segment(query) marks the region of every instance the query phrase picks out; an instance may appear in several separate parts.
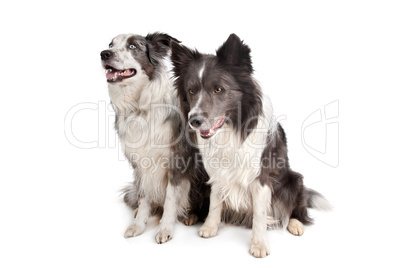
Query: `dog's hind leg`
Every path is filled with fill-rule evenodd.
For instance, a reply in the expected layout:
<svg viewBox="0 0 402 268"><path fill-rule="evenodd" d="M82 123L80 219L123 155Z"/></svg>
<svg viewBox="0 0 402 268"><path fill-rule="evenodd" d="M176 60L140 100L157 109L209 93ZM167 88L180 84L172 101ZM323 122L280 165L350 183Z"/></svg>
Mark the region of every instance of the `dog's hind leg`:
<svg viewBox="0 0 402 268"><path fill-rule="evenodd" d="M151 206L148 201L144 198L140 198L139 204L136 217L134 224L130 225L127 229L124 236L126 238L134 237L142 234L145 230L147 222L151 212Z"/></svg>
<svg viewBox="0 0 402 268"><path fill-rule="evenodd" d="M173 232L175 223L178 216L183 217L187 211L189 204L188 197L190 189L190 182L187 180L182 180L178 185L174 185L169 181L166 192L166 197L163 210L163 214L162 218L160 222L159 230L156 235L155 239L159 244L164 243L170 240L173 236Z"/></svg>
<svg viewBox="0 0 402 268"><path fill-rule="evenodd" d="M302 223L297 219L293 218L291 218L288 224L287 229L290 233L296 236L299 236L303 235L304 231L304 227Z"/></svg>

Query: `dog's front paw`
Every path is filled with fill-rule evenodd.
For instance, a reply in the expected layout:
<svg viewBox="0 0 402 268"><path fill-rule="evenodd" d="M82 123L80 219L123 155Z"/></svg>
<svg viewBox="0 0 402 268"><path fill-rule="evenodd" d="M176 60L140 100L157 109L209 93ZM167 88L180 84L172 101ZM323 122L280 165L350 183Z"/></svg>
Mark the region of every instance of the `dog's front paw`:
<svg viewBox="0 0 402 268"><path fill-rule="evenodd" d="M199 229L199 234L201 237L206 238L213 237L217 235L218 227L214 227L208 226L205 224Z"/></svg>
<svg viewBox="0 0 402 268"><path fill-rule="evenodd" d="M304 232L304 227L302 223L299 220L295 219L290 219L289 224L288 222L287 230L292 234L296 236L301 236Z"/></svg>
<svg viewBox="0 0 402 268"><path fill-rule="evenodd" d="M249 249L250 254L257 258L260 258L265 257L270 254L268 247L265 243L261 242L259 243L252 243L250 250Z"/></svg>
<svg viewBox="0 0 402 268"><path fill-rule="evenodd" d="M129 238L138 236L145 232L145 225L140 225L133 223L135 224L130 225L127 229L124 235L125 238Z"/></svg>
<svg viewBox="0 0 402 268"><path fill-rule="evenodd" d="M164 243L168 241L173 238L172 233L172 231L168 229L162 229L164 230L159 230L155 237L157 243L160 244Z"/></svg>

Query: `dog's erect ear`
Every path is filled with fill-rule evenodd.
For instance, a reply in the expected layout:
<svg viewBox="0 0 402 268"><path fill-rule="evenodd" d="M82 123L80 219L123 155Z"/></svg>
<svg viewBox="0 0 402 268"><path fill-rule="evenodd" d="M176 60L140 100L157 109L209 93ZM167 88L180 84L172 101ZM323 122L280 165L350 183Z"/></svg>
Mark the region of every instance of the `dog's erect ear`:
<svg viewBox="0 0 402 268"><path fill-rule="evenodd" d="M167 34L163 33L155 32L157 33L148 34L145 39L146 39L147 43L147 51L148 57L150 61L153 65L156 65L160 59L168 55L168 52L170 48L170 45L171 41L180 42L175 38L174 38Z"/></svg>
<svg viewBox="0 0 402 268"><path fill-rule="evenodd" d="M234 66L239 66L244 68L251 73L253 72L252 63L250 53L251 51L249 47L245 44L243 42L236 34L231 34L223 45L217 50L216 54L220 62Z"/></svg>
<svg viewBox="0 0 402 268"><path fill-rule="evenodd" d="M171 45L171 52L172 50L171 59L174 67L174 71L176 75L178 75L182 69L187 67L188 66L190 62L198 60L201 56L201 54L196 50L192 50L172 40Z"/></svg>

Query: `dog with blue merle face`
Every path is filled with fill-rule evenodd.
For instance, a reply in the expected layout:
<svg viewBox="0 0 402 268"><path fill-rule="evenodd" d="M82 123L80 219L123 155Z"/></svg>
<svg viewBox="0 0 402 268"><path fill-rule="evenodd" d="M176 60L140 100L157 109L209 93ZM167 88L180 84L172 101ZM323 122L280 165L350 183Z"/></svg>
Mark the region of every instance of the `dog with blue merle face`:
<svg viewBox="0 0 402 268"><path fill-rule="evenodd" d="M131 34L124 34L116 36L111 42L108 49L101 52L101 63L105 70L111 102L116 114L115 121L115 128L118 134L124 154L134 169L134 182L124 189L124 200L126 204L135 210L135 222L128 227L125 233L126 238L138 236L144 232L149 216L154 213L163 212L156 238L157 243L163 243L169 241L173 236L174 224L178 218L189 225L206 216L208 208L208 186L204 185L208 177L202 165L195 159L197 149L190 146L184 136L185 129L169 67L170 63L170 44L172 40L178 42L175 38L163 33L153 33L146 36ZM189 159L193 161L180 161Z"/></svg>

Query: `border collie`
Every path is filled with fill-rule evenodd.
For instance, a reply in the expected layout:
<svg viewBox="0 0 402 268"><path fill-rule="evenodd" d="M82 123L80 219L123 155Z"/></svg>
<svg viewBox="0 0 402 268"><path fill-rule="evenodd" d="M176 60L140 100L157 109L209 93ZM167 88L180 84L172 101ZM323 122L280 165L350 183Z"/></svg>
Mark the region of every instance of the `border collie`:
<svg viewBox="0 0 402 268"><path fill-rule="evenodd" d="M211 186L209 214L199 231L200 237L216 237L220 221L251 227L252 233L250 252L254 257L264 257L269 254L266 232L268 226L287 227L288 231L295 235L303 235L303 224L313 223L307 212L308 207L325 208L330 204L318 193L304 187L302 175L291 170L289 166L285 133L280 124L273 120L272 109L270 105L263 106L262 90L253 77L253 70L249 47L233 33L214 55L201 54L196 50L192 50L175 42L171 43L172 51L171 58L174 66L175 82L183 113L188 121L189 125L196 133L197 145L201 153L205 168L210 178L208 182Z"/></svg>
<svg viewBox="0 0 402 268"><path fill-rule="evenodd" d="M176 219L181 218L186 225L194 224L202 214L202 210L206 217L207 208L202 207L199 190L203 183L208 178L202 166L197 169L193 163L187 162L185 166L174 163L174 158L190 156L196 152L188 148L181 135L184 119L181 119L175 89L169 73L170 55L170 44L171 40L178 42L175 38L163 33L156 33L145 36L130 34L124 34L116 36L109 45L109 49L101 52L102 65L105 70L111 102L116 114L115 121L115 128L120 139L123 152L134 169L134 182L124 189L124 200L126 204L135 210L134 217L136 218L133 224L126 229L125 238L138 236L144 232L149 216L158 211L163 212L156 238L157 243L164 243L171 239Z"/></svg>

